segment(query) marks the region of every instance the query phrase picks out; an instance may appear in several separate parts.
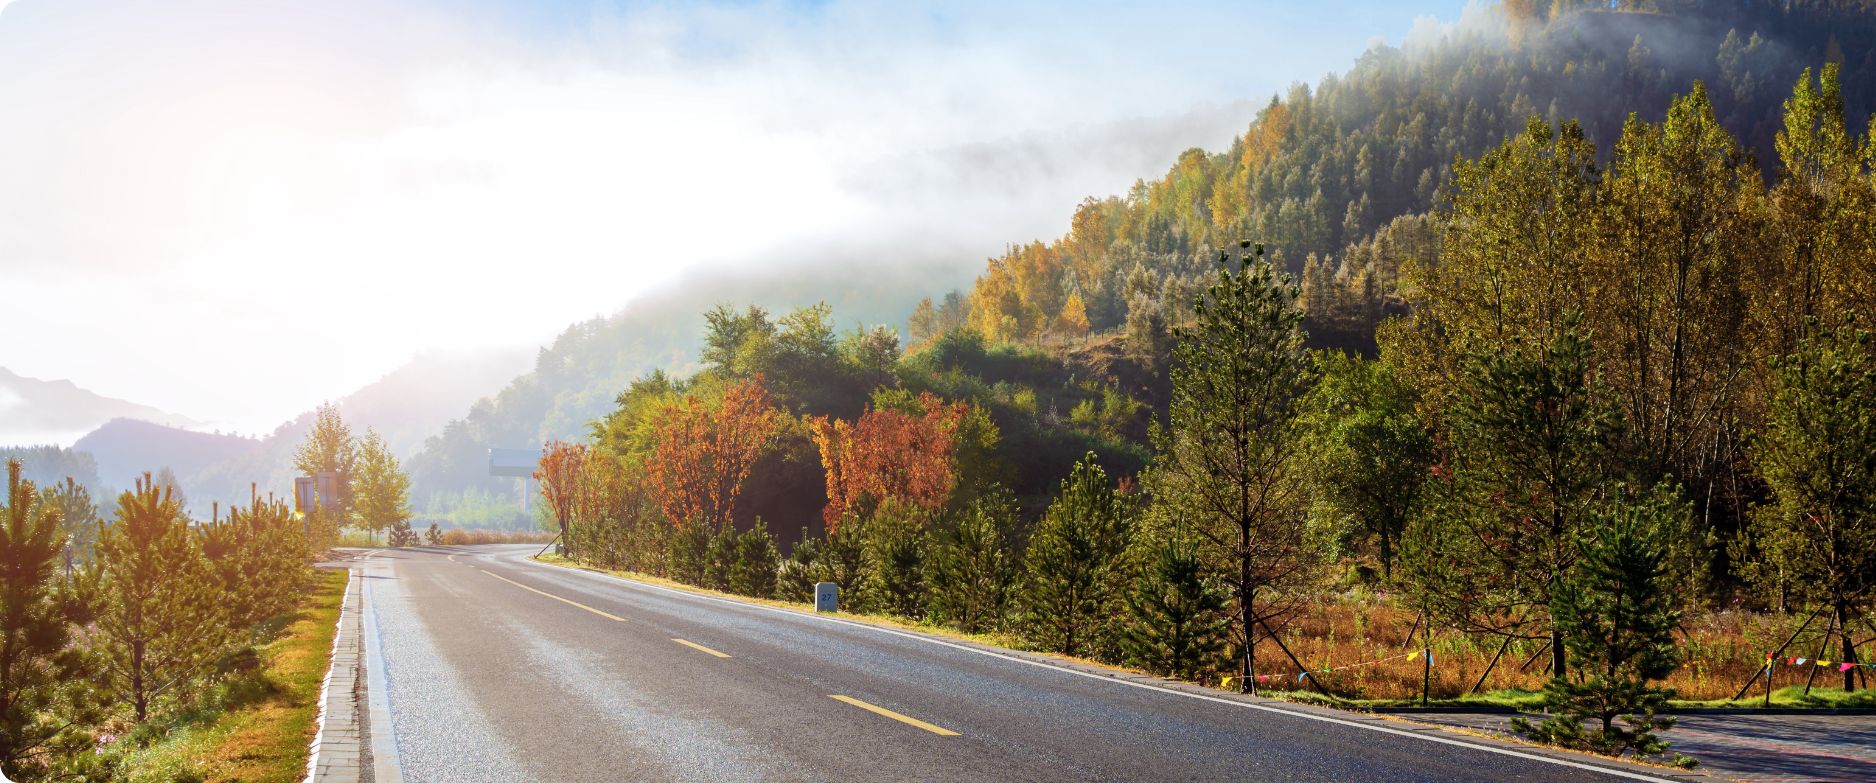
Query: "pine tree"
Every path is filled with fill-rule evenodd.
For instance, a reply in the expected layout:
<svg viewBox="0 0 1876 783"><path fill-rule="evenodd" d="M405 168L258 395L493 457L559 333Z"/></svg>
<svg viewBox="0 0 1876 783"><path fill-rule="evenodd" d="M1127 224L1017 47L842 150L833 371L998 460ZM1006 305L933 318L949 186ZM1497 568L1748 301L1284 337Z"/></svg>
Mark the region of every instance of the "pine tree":
<svg viewBox="0 0 1876 783"><path fill-rule="evenodd" d="M1122 631L1121 645L1128 662L1166 676L1190 680L1217 667L1225 648L1228 626L1227 598L1207 576L1195 542L1176 534L1149 545L1148 560L1127 599L1129 621Z"/></svg>
<svg viewBox="0 0 1876 783"><path fill-rule="evenodd" d="M97 532L98 510L87 487L68 476L64 481L42 492L47 503L58 508L64 549L64 565L69 568L91 560L94 540Z"/></svg>
<svg viewBox="0 0 1876 783"><path fill-rule="evenodd" d="M220 589L219 602L225 607L229 630L242 633L268 618L291 609L300 597L309 576L307 549L300 528L286 504L254 498L248 508L232 507L225 520L199 528L200 544L206 563Z"/></svg>
<svg viewBox="0 0 1876 783"><path fill-rule="evenodd" d="M408 521L413 515L409 500L410 480L381 436L368 428L366 437L361 441L356 461L357 473L352 482L352 517L354 526L366 531L375 538L381 532L393 531L401 527L408 534Z"/></svg>
<svg viewBox="0 0 1876 783"><path fill-rule="evenodd" d="M106 682L118 699L130 705L139 724L149 718L157 698L182 691L223 648L227 640L227 605L178 504L146 475L120 497L113 524L102 528L96 545L102 573L101 609L97 624L105 642Z"/></svg>
<svg viewBox="0 0 1876 783"><path fill-rule="evenodd" d="M1132 522L1123 502L1092 452L1078 462L1030 538L1024 561L1025 575L1022 598L1025 624L1030 637L1052 651L1070 655L1083 655L1107 650L1119 597L1116 590L1123 552Z"/></svg>
<svg viewBox="0 0 1876 783"><path fill-rule="evenodd" d="M92 660L74 644L73 628L85 622L85 602L72 592L77 585L59 575L62 545L60 508L35 491L33 485L21 478L21 463L9 460L6 504L0 508L0 641L0 767L21 779L35 779L49 767L52 756L86 740L77 729L98 717L87 699Z"/></svg>
<svg viewBox="0 0 1876 783"><path fill-rule="evenodd" d="M863 547L866 576L864 595L867 605L910 619L922 619L926 613L928 542L926 519L930 513L909 503L889 500L882 503L862 528Z"/></svg>
<svg viewBox="0 0 1876 783"><path fill-rule="evenodd" d="M738 554L737 543L737 534L734 528L727 525L714 535L710 536L705 551L705 564L703 578L701 585L715 590L726 591L731 590L731 574L737 563Z"/></svg>
<svg viewBox="0 0 1876 783"><path fill-rule="evenodd" d="M995 629L1002 624L1014 572L1005 550L1007 534L1016 517L1015 500L1006 491L997 486L977 499L954 521L943 528L936 543L931 570L933 613L945 622L967 633L977 633Z"/></svg>
<svg viewBox="0 0 1876 783"><path fill-rule="evenodd" d="M759 517L751 529L738 535L736 543L736 558L729 575L729 589L735 593L761 598L773 598L776 594L780 556L773 537Z"/></svg>
<svg viewBox="0 0 1876 783"><path fill-rule="evenodd" d="M1582 559L1560 587L1553 603L1554 622L1561 628L1572 666L1571 676L1554 678L1545 686L1544 704L1552 716L1539 725L1517 718L1513 728L1536 739L1617 757L1628 750L1643 758L1667 756L1668 744L1654 733L1672 727L1674 719L1658 715L1674 692L1656 684L1674 671L1680 660L1672 633L1679 621L1666 560L1666 535L1687 512L1686 506L1665 489L1645 498L1616 500L1613 508L1596 514L1582 544Z"/></svg>
<svg viewBox="0 0 1876 783"><path fill-rule="evenodd" d="M1261 246L1245 250L1236 262L1223 255L1215 281L1194 304L1196 323L1178 330L1168 426L1155 432L1156 464L1149 487L1158 504L1189 519L1208 566L1226 582L1232 593L1232 639L1240 653L1240 687L1250 688L1257 628L1265 631L1282 610L1277 598L1308 585L1328 557L1328 542L1303 512L1299 452L1301 442L1300 399L1311 383L1312 369L1303 348L1302 312L1296 307L1297 287L1263 259Z"/></svg>

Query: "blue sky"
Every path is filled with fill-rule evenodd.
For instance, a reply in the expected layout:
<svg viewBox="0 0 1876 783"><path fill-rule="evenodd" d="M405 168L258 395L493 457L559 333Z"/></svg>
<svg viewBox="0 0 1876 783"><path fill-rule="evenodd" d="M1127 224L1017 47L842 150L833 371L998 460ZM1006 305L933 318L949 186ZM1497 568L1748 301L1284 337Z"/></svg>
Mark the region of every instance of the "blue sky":
<svg viewBox="0 0 1876 783"><path fill-rule="evenodd" d="M917 248L961 285L1007 243L1060 235L1076 202L1160 174L1183 148L1224 148L1274 92L1345 68L1372 43L1458 20L1466 4L1324 0L1308 3L625 3L426 0L168 0L0 0L0 289L10 292L0 328L57 335L57 339L10 342L0 363L27 377L56 378L242 431L258 431L377 379L419 351L539 343L574 321L615 311L663 279L756 256L780 266ZM343 356L312 378L288 361L202 380L233 357L275 355L286 345L345 344ZM319 288L327 317L282 316L308 286ZM749 239L730 249L714 241L729 220Z"/></svg>

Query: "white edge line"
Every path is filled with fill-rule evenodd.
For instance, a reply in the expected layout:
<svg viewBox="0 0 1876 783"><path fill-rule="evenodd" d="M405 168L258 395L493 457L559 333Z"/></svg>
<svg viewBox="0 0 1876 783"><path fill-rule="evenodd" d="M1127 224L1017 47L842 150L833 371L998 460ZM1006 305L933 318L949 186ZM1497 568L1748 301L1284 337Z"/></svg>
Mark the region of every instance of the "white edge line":
<svg viewBox="0 0 1876 783"><path fill-rule="evenodd" d="M915 640L1100 681L1199 700L1302 718L1466 748L1652 783L1679 783L1674 780L1620 769L1578 762L1421 732L1404 730L1352 720L1184 691L1091 673L991 650L978 648L885 627L799 611L745 602L627 579L582 568L566 567L544 563L524 557L522 561L541 568L608 579L623 584L736 606L757 609L802 619L818 620Z"/></svg>

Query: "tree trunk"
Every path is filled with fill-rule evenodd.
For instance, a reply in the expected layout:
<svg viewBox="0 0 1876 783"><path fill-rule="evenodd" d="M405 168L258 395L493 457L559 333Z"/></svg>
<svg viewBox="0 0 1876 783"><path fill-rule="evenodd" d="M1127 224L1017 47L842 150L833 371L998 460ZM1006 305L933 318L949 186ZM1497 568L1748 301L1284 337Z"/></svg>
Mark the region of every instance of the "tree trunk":
<svg viewBox="0 0 1876 783"><path fill-rule="evenodd" d="M1567 658L1563 642L1563 635L1561 629L1553 627L1550 640L1551 654L1551 669L1553 677L1560 678L1565 676Z"/></svg>
<svg viewBox="0 0 1876 783"><path fill-rule="evenodd" d="M1383 571L1383 583L1391 585L1392 545L1391 527L1384 526L1381 531L1380 538L1380 553Z"/></svg>
<svg viewBox="0 0 1876 783"><path fill-rule="evenodd" d="M1856 657L1855 646L1849 629L1850 613L1848 605L1844 603L1839 603L1837 610L1842 652L1841 662L1853 664ZM1856 667L1852 666L1843 670L1842 674L1844 691L1848 693L1854 691L1856 687Z"/></svg>
<svg viewBox="0 0 1876 783"><path fill-rule="evenodd" d="M140 641L133 643L131 649L132 658L131 667L131 686L136 722L140 724L146 721L148 710L148 698L145 692L143 667L144 661L144 644Z"/></svg>

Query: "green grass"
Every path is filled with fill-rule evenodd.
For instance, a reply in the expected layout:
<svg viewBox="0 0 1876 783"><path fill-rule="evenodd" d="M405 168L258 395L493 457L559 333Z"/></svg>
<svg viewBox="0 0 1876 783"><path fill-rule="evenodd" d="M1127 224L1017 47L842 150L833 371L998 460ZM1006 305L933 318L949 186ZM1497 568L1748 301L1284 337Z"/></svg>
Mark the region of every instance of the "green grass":
<svg viewBox="0 0 1876 783"><path fill-rule="evenodd" d="M267 625L272 639L256 648L257 666L210 689L191 709L133 731L119 746L138 747L121 755L122 780L134 782L289 783L303 779L316 718L319 691L330 660L338 614L348 576L346 571L319 571L309 595L299 611L276 618Z"/></svg>

